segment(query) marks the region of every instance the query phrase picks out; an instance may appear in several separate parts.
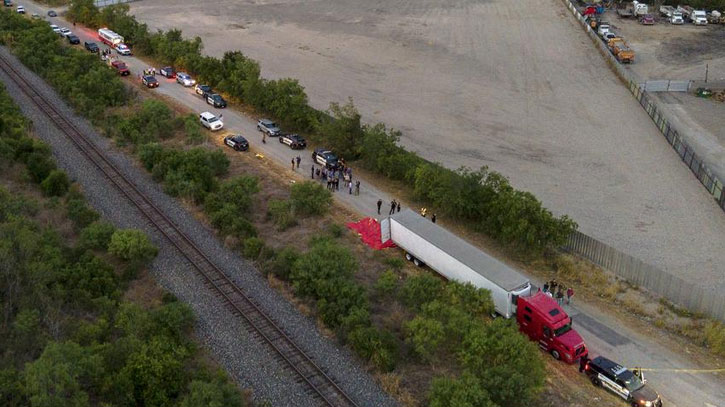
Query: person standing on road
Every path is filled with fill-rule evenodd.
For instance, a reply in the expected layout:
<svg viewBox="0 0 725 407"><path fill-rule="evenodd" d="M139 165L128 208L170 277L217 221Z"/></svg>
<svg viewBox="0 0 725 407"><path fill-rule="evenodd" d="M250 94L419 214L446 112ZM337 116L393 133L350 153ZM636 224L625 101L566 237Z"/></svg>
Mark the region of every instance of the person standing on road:
<svg viewBox="0 0 725 407"><path fill-rule="evenodd" d="M437 214L433 213L431 219L432 223L436 223L436 215Z"/></svg>
<svg viewBox="0 0 725 407"><path fill-rule="evenodd" d="M360 190L360 182L359 180L355 182L355 195L358 196L359 196Z"/></svg>
<svg viewBox="0 0 725 407"><path fill-rule="evenodd" d="M397 204L397 212L400 212L401 208L400 202L395 203Z"/></svg>
<svg viewBox="0 0 725 407"><path fill-rule="evenodd" d="M556 300L559 306L561 306L563 303L563 299L564 295L562 291L562 287L559 287L559 288L556 294Z"/></svg>
<svg viewBox="0 0 725 407"><path fill-rule="evenodd" d="M315 169L313 164L311 167L311 179L314 179L315 177Z"/></svg>
<svg viewBox="0 0 725 407"><path fill-rule="evenodd" d="M380 215L381 207L383 203L382 199L379 199L377 202L377 214Z"/></svg>
<svg viewBox="0 0 725 407"><path fill-rule="evenodd" d="M292 170L294 171L295 169L295 162L294 157L291 161Z"/></svg>
<svg viewBox="0 0 725 407"><path fill-rule="evenodd" d="M301 167L300 166L301 159L299 155L298 155L295 160L296 160L297 168Z"/></svg>
<svg viewBox="0 0 725 407"><path fill-rule="evenodd" d="M353 191L353 184L350 180L348 183L349 193L349 195L352 195Z"/></svg>
<svg viewBox="0 0 725 407"><path fill-rule="evenodd" d="M549 283L548 281L544 283L543 288L543 292L546 293L549 291Z"/></svg>
<svg viewBox="0 0 725 407"><path fill-rule="evenodd" d="M396 202L397 201L393 200L391 202L391 208L389 212L389 215L392 215L395 211L396 206Z"/></svg>
<svg viewBox="0 0 725 407"><path fill-rule="evenodd" d="M573 297L574 293L574 291L572 287L568 287L566 291L567 302L568 306L571 302L571 297Z"/></svg>
<svg viewBox="0 0 725 407"><path fill-rule="evenodd" d="M585 355L580 358L579 372L582 373L586 368L586 366L589 360L588 356Z"/></svg>

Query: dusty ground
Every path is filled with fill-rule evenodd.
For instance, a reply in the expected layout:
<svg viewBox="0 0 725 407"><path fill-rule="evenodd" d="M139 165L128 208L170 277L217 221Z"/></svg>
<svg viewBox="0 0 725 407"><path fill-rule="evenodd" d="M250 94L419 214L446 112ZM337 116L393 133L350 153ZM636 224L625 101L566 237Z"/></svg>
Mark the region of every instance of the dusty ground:
<svg viewBox="0 0 725 407"><path fill-rule="evenodd" d="M614 78L578 25L557 0L460 1L455 3L439 0L354 1L350 0L236 2L216 0L201 3L188 0L148 0L132 3L132 12L153 28L182 28L187 35L201 35L207 53L220 56L225 50L238 49L259 60L267 77L289 76L299 78L317 108L351 96L369 121L382 121L405 132L403 144L451 167L488 165L510 177L516 186L532 191L557 213L567 213L579 222L582 230L626 252L683 275L714 284L719 281L718 264L724 264L725 218L665 143L644 112Z"/></svg>
<svg viewBox="0 0 725 407"><path fill-rule="evenodd" d="M616 32L624 36L636 51L636 63L631 65L630 69L643 79L695 80L704 81L707 66L709 82L714 82L721 87L725 80L725 25L711 25L700 27L689 24L677 26L659 20L655 26L642 26L632 19L621 19L609 14L607 19L614 24ZM678 92L662 93L653 94L666 112L674 116L674 122L677 128L700 155L705 157L709 165L721 180L725 180L725 116L725 104L712 100L701 99L689 94Z"/></svg>

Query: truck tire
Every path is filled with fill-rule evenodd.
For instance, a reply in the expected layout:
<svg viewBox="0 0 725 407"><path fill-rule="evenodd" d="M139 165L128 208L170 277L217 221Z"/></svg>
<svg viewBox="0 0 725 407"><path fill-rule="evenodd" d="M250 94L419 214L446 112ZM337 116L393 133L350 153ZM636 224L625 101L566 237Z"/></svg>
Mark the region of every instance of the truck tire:
<svg viewBox="0 0 725 407"><path fill-rule="evenodd" d="M412 255L406 252L405 255L406 260L410 261L414 261L412 260L414 259Z"/></svg>
<svg viewBox="0 0 725 407"><path fill-rule="evenodd" d="M552 357L557 360L560 360L560 356L561 357L558 351L556 350L552 350L551 353Z"/></svg>
<svg viewBox="0 0 725 407"><path fill-rule="evenodd" d="M592 384L595 386L599 387L601 384L599 380L596 376L592 376L591 379Z"/></svg>
<svg viewBox="0 0 725 407"><path fill-rule="evenodd" d="M425 264L416 258L413 258L413 262L415 266L419 267L423 267L424 265Z"/></svg>

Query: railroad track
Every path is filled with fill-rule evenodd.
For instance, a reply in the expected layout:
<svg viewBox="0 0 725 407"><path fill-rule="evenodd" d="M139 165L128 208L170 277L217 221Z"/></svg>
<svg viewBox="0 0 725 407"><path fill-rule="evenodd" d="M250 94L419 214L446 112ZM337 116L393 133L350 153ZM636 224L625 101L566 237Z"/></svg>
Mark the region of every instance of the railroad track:
<svg viewBox="0 0 725 407"><path fill-rule="evenodd" d="M242 317L248 330L274 350L276 359L285 365L297 375L297 382L306 385L308 394L320 401L321 405L339 407L358 407L333 380L297 346L293 340L251 299L214 264L174 223L125 177L96 145L88 141L76 127L35 89L12 64L4 55L0 54L0 67L78 148L149 220L178 250L205 279L207 286L214 290L236 316Z"/></svg>

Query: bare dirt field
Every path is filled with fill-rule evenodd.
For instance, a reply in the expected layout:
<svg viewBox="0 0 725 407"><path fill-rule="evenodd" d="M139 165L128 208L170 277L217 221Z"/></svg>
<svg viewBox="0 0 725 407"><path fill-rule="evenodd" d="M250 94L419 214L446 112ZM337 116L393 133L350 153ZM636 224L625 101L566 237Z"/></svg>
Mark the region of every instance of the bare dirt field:
<svg viewBox="0 0 725 407"><path fill-rule="evenodd" d="M691 24L679 25L672 25L661 19L654 26L643 26L633 19L621 19L608 12L606 17L614 26L616 32L626 38L636 53L636 62L629 67L642 79L659 79L704 81L707 67L709 84L721 89L725 81L725 25L695 26ZM721 180L725 180L725 104L714 100L698 98L691 94L676 92L662 93L653 94L664 109L673 116L676 127L686 138L689 144L695 148Z"/></svg>
<svg viewBox="0 0 725 407"><path fill-rule="evenodd" d="M581 29L558 0L463 0L456 2L440 0L323 0L235 1L147 0L130 4L135 15L154 29L180 28L187 35L201 35L207 53L217 56L228 50L239 50L260 61L265 77L295 77L305 86L313 106L324 109L330 101L344 101L350 96L368 121L381 121L404 132L402 144L450 167L487 165L509 177L515 186L534 192L556 214L568 214L579 222L581 230L615 247L675 273L711 284L719 284L725 257L725 216L675 155L645 113L613 75Z"/></svg>

